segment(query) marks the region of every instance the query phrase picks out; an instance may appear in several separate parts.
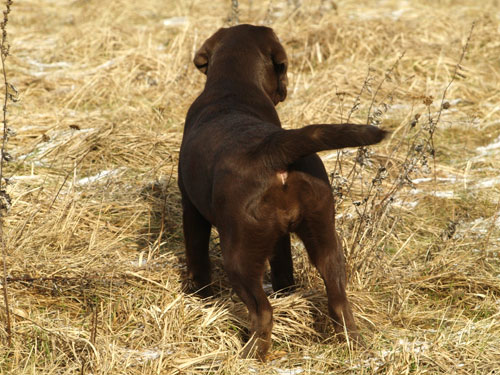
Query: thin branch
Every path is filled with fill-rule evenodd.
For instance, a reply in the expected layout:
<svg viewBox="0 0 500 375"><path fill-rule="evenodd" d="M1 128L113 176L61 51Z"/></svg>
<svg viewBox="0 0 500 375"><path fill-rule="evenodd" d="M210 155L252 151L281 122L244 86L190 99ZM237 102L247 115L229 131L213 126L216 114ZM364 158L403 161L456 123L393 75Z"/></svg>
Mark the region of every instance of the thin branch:
<svg viewBox="0 0 500 375"><path fill-rule="evenodd" d="M2 36L0 51L5 90L3 108L3 131L0 161L0 238L2 250L3 270L3 293L6 315L6 322L7 342L9 347L12 347L12 327L11 323L9 302L7 288L6 248L3 234L3 224L4 216L10 205L10 197L2 185L3 181L3 168L6 155L5 148L8 134L7 119L7 106L9 98L9 84L7 80L7 76L5 66L5 61L9 53L9 45L7 41L7 33L6 28L8 21L8 16L10 12L11 0L7 0L5 6L6 7L3 13L3 20L1 24Z"/></svg>

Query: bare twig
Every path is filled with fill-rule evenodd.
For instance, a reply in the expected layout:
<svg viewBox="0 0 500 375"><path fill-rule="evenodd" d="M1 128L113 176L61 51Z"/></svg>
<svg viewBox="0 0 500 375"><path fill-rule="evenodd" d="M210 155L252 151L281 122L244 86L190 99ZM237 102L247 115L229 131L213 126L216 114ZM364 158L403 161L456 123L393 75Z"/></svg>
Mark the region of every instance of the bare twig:
<svg viewBox="0 0 500 375"><path fill-rule="evenodd" d="M451 79L446 87L443 92L441 99L440 107L438 112L438 116L435 122L437 123L440 121L442 110L448 107L444 105L446 96L448 90L456 79L459 74L458 72L461 67L462 62L465 57L475 26L475 22L473 22L470 29L466 42L463 48L462 47L462 52L456 65L455 64L454 72L452 75Z"/></svg>
<svg viewBox="0 0 500 375"><path fill-rule="evenodd" d="M5 245L3 237L3 223L0 223L0 237L2 249L3 267L3 282L2 280L3 288L3 294L5 306L6 316L6 324L7 340L8 346L12 347L12 333L10 315L9 301L8 297L7 288L7 281L6 258L6 252ZM0 220L4 221L2 217Z"/></svg>
<svg viewBox="0 0 500 375"><path fill-rule="evenodd" d="M3 20L1 24L2 36L0 51L5 89L3 108L3 130L0 163L0 239L2 248L3 270L3 293L6 315L6 322L7 342L10 347L12 347L12 332L9 303L7 288L7 276L5 243L3 233L3 221L5 213L8 209L10 204L10 198L6 190L2 187L3 179L3 169L6 152L5 149L8 133L7 120L7 106L9 99L9 84L7 80L7 76L5 66L5 61L9 53L9 45L7 41L7 33L6 28L8 21L8 16L10 12L11 0L6 0L5 9L3 12Z"/></svg>
<svg viewBox="0 0 500 375"><path fill-rule="evenodd" d="M239 24L239 5L238 0L231 0L231 10L232 8L231 15L231 24L235 25Z"/></svg>
<svg viewBox="0 0 500 375"><path fill-rule="evenodd" d="M95 355L96 349L95 351L96 343L97 332L98 316L98 310L99 302L97 301L91 305L92 317L91 329L90 336L90 344L93 349L89 355L83 357L81 366L80 370L80 374L84 374L86 369L90 366L92 369L93 365L89 360L91 355Z"/></svg>
<svg viewBox="0 0 500 375"><path fill-rule="evenodd" d="M367 119L367 123L370 124L372 123L371 111L375 102L375 99L386 80L390 77L392 73L406 53L406 51L403 51L403 52L394 63L385 73L383 78L380 82L375 91L373 94L368 110Z"/></svg>

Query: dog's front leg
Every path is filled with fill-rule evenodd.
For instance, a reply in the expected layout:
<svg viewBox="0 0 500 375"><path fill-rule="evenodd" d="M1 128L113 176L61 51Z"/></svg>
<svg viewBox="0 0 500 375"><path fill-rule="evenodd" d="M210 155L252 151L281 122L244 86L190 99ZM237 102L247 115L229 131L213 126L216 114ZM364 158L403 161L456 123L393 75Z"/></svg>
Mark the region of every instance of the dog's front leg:
<svg viewBox="0 0 500 375"><path fill-rule="evenodd" d="M185 250L188 272L188 276L194 283L195 292L204 298L212 295L211 280L211 271L209 255L209 241L211 228L211 224L203 217L190 201L184 193L182 197L183 215L183 228L185 244Z"/></svg>

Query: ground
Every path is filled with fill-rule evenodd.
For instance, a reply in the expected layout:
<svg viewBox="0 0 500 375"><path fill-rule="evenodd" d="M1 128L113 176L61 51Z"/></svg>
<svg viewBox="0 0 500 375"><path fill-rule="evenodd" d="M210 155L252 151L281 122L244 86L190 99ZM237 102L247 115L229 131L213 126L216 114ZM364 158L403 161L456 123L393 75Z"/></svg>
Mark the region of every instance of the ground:
<svg viewBox="0 0 500 375"><path fill-rule="evenodd" d="M0 302L0 372L7 374L207 374L321 374L325 373L382 374L495 374L500 367L500 111L500 5L497 0L423 1L386 0L240 1L236 20L230 1L20 0L12 4L7 30L11 53L4 64L14 100L8 103L9 136L4 171L12 206L3 218L4 258L11 334L8 330L5 299ZM197 47L218 28L238 22L272 26L289 54L289 97L277 108L286 129L313 123L341 122L372 123L392 131L389 141L367 149L322 153L337 200L337 230L342 234L348 266L348 293L367 348L354 348L331 337L333 327L326 314L326 296L320 279L297 239L292 239L297 291L287 297L276 297L265 280L275 314L273 346L267 363L239 358L248 325L245 307L230 289L222 267L216 230L211 242L216 298L204 300L184 292L186 274L176 170L185 114L206 80L191 62Z"/></svg>

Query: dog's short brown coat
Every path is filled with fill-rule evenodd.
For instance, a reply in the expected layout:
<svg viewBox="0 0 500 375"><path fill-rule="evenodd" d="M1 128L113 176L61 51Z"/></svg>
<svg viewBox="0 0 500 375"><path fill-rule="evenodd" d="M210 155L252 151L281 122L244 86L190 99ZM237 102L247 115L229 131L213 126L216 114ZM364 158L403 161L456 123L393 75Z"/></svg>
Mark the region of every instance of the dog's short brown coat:
<svg viewBox="0 0 500 375"><path fill-rule="evenodd" d="M288 61L285 51L271 28L248 25L239 25L234 27L220 29L201 46L194 59L195 66L207 75L206 87L191 106L187 114L179 161L179 185L182 196L184 232L188 272L200 294L205 297L211 294L211 282L208 243L212 224L218 228L225 269L232 286L249 310L251 337L244 349L244 355L256 354L263 359L271 344L272 308L262 287L266 262L270 262L272 287L276 291L290 289L294 283L289 233L294 231L304 243L311 261L318 269L326 285L329 312L338 334L345 329L355 341L358 333L345 291L345 267L341 242L335 230L333 197L325 169L316 151L377 143L384 138L385 132L373 126L348 124L336 125L312 125L296 130L283 130L274 106L286 98Z"/></svg>

